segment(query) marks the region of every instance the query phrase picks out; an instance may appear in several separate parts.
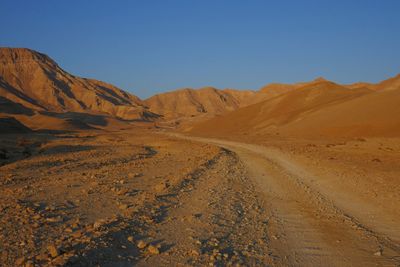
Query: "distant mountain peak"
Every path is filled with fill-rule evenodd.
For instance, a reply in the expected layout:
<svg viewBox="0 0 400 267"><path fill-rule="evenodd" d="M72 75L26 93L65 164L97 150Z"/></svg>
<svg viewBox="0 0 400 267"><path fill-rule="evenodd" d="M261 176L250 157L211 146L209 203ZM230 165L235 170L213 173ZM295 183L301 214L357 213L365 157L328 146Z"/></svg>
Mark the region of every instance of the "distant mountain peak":
<svg viewBox="0 0 400 267"><path fill-rule="evenodd" d="M312 81L315 82L324 82L329 81L323 77L322 78L321 76L316 78Z"/></svg>
<svg viewBox="0 0 400 267"><path fill-rule="evenodd" d="M13 63L15 64L21 62L31 62L29 61L35 62L33 61L49 64L53 66L58 66L57 63L48 56L42 53L26 48L16 48L4 47L0 47L0 62L3 63Z"/></svg>

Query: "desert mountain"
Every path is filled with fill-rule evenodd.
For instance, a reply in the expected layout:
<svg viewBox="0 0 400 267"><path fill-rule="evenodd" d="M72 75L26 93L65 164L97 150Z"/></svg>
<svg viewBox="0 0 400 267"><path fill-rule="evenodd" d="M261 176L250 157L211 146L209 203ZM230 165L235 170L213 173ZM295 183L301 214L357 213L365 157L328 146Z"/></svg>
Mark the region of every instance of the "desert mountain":
<svg viewBox="0 0 400 267"><path fill-rule="evenodd" d="M110 84L95 80L77 77L66 72L53 60L47 56L32 50L19 48L0 48L0 117L7 118L5 125L15 125L14 129L22 129L12 118L32 129L39 129L43 127L50 129L87 129L98 126L104 126L112 122L113 118L129 120L146 120L155 119L160 114L164 120L193 122L192 118L213 119L196 125L193 130L201 132L215 131L264 133L268 132L305 133L313 130L313 134L326 134L330 132L382 134L389 128L394 131L398 125L395 114L400 114L397 107L399 102L400 75L376 84L362 82L348 85L341 85L319 78L312 81L293 84L284 84L274 83L265 86L258 91L226 89L221 90L211 87L207 87L195 90L188 88L156 95L144 101Z"/></svg>
<svg viewBox="0 0 400 267"><path fill-rule="evenodd" d="M306 134L315 133L326 136L375 136L396 137L400 136L400 86L396 88L391 86L378 91L363 95L359 97L338 103L334 105L330 105L309 114L301 119L286 126L283 130L286 131L302 133Z"/></svg>
<svg viewBox="0 0 400 267"><path fill-rule="evenodd" d="M68 112L85 113L106 114L114 117L131 120L136 118L141 120L150 118L155 115L146 109L140 99L112 85L97 80L81 78L70 74L59 67L57 63L47 56L38 52L29 49L19 48L0 48L0 100L7 105L1 105L0 113L20 113L47 112L61 113Z"/></svg>
<svg viewBox="0 0 400 267"><path fill-rule="evenodd" d="M220 90L210 87L206 87L197 90L188 88L155 95L144 101L152 112L163 115L166 119L170 119L182 117L213 116L235 110L240 107L253 103L255 97L257 93L254 91L243 91L230 89Z"/></svg>
<svg viewBox="0 0 400 267"><path fill-rule="evenodd" d="M364 87L352 89L324 80L316 80L286 93L262 102L242 108L224 115L195 125L192 132L222 135L229 133L261 135L275 133L285 133L291 135L327 135L331 134L348 135L400 135L400 122L396 114L400 114L400 88L395 89L394 85L398 77L377 84L383 89L375 91Z"/></svg>
<svg viewBox="0 0 400 267"><path fill-rule="evenodd" d="M399 74L396 76L382 81L376 84L370 83L360 82L347 85L344 85L347 87L352 89L359 88L367 88L373 90L391 90L396 89L400 87L400 74Z"/></svg>
<svg viewBox="0 0 400 267"><path fill-rule="evenodd" d="M390 78L372 86L372 89L379 90L396 90L400 88L400 74L398 74L398 75L392 78Z"/></svg>
<svg viewBox="0 0 400 267"><path fill-rule="evenodd" d="M291 84L281 84L276 83L265 86L258 91L248 90L222 89L222 90L211 87L206 87L198 89L187 88L159 94L153 96L145 100L145 102L152 112L163 115L165 119L187 118L196 117L205 117L209 118L218 115L243 107L263 101L288 92L305 85L307 83Z"/></svg>

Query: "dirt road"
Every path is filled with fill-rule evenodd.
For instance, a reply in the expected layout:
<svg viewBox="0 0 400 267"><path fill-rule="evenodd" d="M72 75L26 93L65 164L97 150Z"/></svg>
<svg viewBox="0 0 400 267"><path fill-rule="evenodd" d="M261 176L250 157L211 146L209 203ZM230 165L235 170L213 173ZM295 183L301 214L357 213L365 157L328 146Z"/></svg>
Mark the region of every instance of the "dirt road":
<svg viewBox="0 0 400 267"><path fill-rule="evenodd" d="M349 188L345 191L338 191L340 186L315 175L304 166L299 165L284 153L278 150L256 145L215 139L180 136L183 138L220 146L236 153L247 168L251 179L263 194L267 206L265 210L269 213L269 247L274 257L274 264L278 265L305 266L400 266L400 237L399 210L388 210L383 206L377 206L372 202L366 202ZM325 181L325 183L315 183L319 180Z"/></svg>
<svg viewBox="0 0 400 267"><path fill-rule="evenodd" d="M145 129L128 130L115 132L91 131L51 136L3 137L7 156L0 167L0 266L263 266L400 266L400 257L399 203L400 195L396 193L396 178L392 184L387 177L397 178L397 162L381 153L379 167L387 173L387 165L394 171L387 176L378 170L366 176L357 177L357 183L351 183L347 175L336 177L331 168L321 162L322 172L291 154L282 146L266 146L177 135L169 136ZM343 151L335 148L336 154L345 158L345 164L360 171L358 165ZM301 151L301 146L292 142L286 142ZM394 147L387 155L397 154L398 148ZM315 153L322 153L319 147L313 147ZM330 161L337 168L339 160Z"/></svg>

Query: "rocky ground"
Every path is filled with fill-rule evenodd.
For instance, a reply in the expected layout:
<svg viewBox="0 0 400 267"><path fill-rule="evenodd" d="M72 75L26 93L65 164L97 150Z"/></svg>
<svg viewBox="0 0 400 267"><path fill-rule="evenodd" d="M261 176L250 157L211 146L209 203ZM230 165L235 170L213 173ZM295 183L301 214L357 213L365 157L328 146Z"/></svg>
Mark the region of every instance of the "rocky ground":
<svg viewBox="0 0 400 267"><path fill-rule="evenodd" d="M235 140L234 136L223 139L199 138L141 127L116 131L85 131L52 135L46 134L0 135L0 266L263 266L400 266L399 192L400 145L397 139L302 140L277 137L263 140L251 139Z"/></svg>
<svg viewBox="0 0 400 267"><path fill-rule="evenodd" d="M243 265L265 265L271 263L272 257L268 247L268 218L263 199L248 178L246 170L234 153L215 146L154 134L144 130L113 132L83 132L53 136L45 135L1 136L2 154L0 172L0 261L2 266L128 266L136 265L155 266L188 265L200 266Z"/></svg>

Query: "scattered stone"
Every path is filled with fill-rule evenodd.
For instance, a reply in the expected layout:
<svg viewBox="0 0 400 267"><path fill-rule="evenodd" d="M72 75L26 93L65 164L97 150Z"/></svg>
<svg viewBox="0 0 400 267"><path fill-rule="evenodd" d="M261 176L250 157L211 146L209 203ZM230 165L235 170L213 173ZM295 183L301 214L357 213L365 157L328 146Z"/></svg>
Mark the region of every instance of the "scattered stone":
<svg viewBox="0 0 400 267"><path fill-rule="evenodd" d="M197 257L198 255L199 257L199 252L197 250L193 249L192 251L191 249L191 253L192 255Z"/></svg>
<svg viewBox="0 0 400 267"><path fill-rule="evenodd" d="M124 195L128 193L130 191L127 189L122 189L117 191L117 195Z"/></svg>
<svg viewBox="0 0 400 267"><path fill-rule="evenodd" d="M139 242L138 240L137 247L140 249L144 249L147 245L144 241L140 240Z"/></svg>
<svg viewBox="0 0 400 267"><path fill-rule="evenodd" d="M46 221L49 222L59 222L63 221L63 218L61 216L57 216L57 217L46 218Z"/></svg>
<svg viewBox="0 0 400 267"><path fill-rule="evenodd" d="M99 220L98 220L93 224L93 228L96 229L100 228L104 223L105 221L101 219Z"/></svg>
<svg viewBox="0 0 400 267"><path fill-rule="evenodd" d="M16 266L22 266L24 264L25 260L25 258L23 257L19 258L15 261Z"/></svg>
<svg viewBox="0 0 400 267"><path fill-rule="evenodd" d="M36 260L38 261L42 261L47 259L49 257L44 253L42 254L40 254L35 257Z"/></svg>
<svg viewBox="0 0 400 267"><path fill-rule="evenodd" d="M140 177L144 175L141 173L134 173L130 175L132 176L130 177L135 178Z"/></svg>
<svg viewBox="0 0 400 267"><path fill-rule="evenodd" d="M380 250L376 252L375 251L374 256L382 256L382 251Z"/></svg>
<svg viewBox="0 0 400 267"><path fill-rule="evenodd" d="M121 210L125 210L128 209L129 206L126 204L123 204L119 205L119 207Z"/></svg>
<svg viewBox="0 0 400 267"><path fill-rule="evenodd" d="M56 246L52 245L49 245L47 248L48 251L50 255L54 258L58 256L59 255L58 248L57 250Z"/></svg>
<svg viewBox="0 0 400 267"><path fill-rule="evenodd" d="M169 184L167 183L162 182L156 185L155 186L154 188L156 192L161 192L168 188L169 186Z"/></svg>
<svg viewBox="0 0 400 267"><path fill-rule="evenodd" d="M158 248L152 245L149 245L148 248L148 250L150 253L155 255L160 253Z"/></svg>
<svg viewBox="0 0 400 267"><path fill-rule="evenodd" d="M75 232L71 235L73 238L80 238L82 235L82 231L77 231Z"/></svg>
<svg viewBox="0 0 400 267"><path fill-rule="evenodd" d="M52 264L56 266L62 266L64 262L64 258L60 256L56 257L54 260L53 258Z"/></svg>

